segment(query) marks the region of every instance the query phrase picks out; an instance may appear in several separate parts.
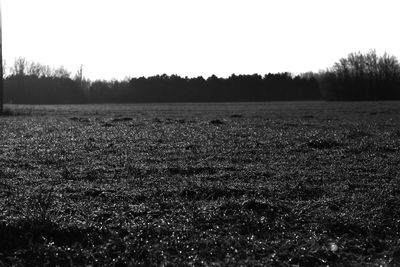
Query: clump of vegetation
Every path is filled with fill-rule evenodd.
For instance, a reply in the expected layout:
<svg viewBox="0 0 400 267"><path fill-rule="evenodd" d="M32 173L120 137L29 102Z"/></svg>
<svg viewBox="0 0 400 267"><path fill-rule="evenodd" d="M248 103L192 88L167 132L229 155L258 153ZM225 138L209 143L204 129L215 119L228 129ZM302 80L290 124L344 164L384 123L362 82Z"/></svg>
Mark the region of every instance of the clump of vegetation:
<svg viewBox="0 0 400 267"><path fill-rule="evenodd" d="M124 122L131 121L134 119L130 117L123 117L121 118L115 118L111 121L116 122Z"/></svg>
<svg viewBox="0 0 400 267"><path fill-rule="evenodd" d="M310 140L307 144L310 148L319 149L331 149L333 148L342 146L343 145L339 142L333 139L329 139L319 138L318 139Z"/></svg>
<svg viewBox="0 0 400 267"><path fill-rule="evenodd" d="M348 134L347 137L351 139L360 139L373 136L373 135L365 130L361 129L351 129Z"/></svg>
<svg viewBox="0 0 400 267"><path fill-rule="evenodd" d="M231 118L243 118L243 115L241 114L233 114L232 113Z"/></svg>
<svg viewBox="0 0 400 267"><path fill-rule="evenodd" d="M220 125L224 124L224 122L218 119L214 119L216 120L212 120L211 119L210 124L216 125Z"/></svg>
<svg viewBox="0 0 400 267"><path fill-rule="evenodd" d="M26 205L27 205L27 209L26 214L28 216L32 219L41 222L46 222L50 221L51 210L55 202L55 194L52 189L48 189L44 187L40 187L34 191L32 195L28 197Z"/></svg>
<svg viewBox="0 0 400 267"><path fill-rule="evenodd" d="M3 112L1 114L0 112L0 116L22 116L31 115L32 112L33 111L27 108L15 107L12 108L8 106L7 106L3 108Z"/></svg>
<svg viewBox="0 0 400 267"><path fill-rule="evenodd" d="M11 116L15 114L10 110L12 109L4 109L0 114L0 116Z"/></svg>

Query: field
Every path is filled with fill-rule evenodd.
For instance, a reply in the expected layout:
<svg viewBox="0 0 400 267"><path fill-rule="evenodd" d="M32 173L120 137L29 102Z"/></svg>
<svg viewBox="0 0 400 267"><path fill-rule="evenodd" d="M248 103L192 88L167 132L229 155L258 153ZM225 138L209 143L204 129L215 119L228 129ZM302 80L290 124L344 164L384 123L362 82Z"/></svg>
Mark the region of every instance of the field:
<svg viewBox="0 0 400 267"><path fill-rule="evenodd" d="M10 115L0 117L0 265L103 266L161 265L230 266L234 265L271 266L400 266L400 102L346 102L280 102L274 103L247 103L49 106L8 106Z"/></svg>

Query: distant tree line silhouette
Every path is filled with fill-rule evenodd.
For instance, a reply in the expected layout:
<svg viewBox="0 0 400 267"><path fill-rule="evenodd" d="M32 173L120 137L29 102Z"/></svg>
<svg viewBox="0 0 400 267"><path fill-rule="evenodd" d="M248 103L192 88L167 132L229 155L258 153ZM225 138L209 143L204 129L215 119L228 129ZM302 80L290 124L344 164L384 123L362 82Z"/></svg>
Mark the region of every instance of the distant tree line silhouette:
<svg viewBox="0 0 400 267"><path fill-rule="evenodd" d="M4 81L4 97L6 103L29 104L62 104L83 103L87 103L87 91L84 90L85 81L77 75L74 79L71 79L71 73L62 67L54 69L48 66L33 62L28 62L25 58L20 58L15 61L13 66L11 69L11 74L6 77Z"/></svg>
<svg viewBox="0 0 400 267"><path fill-rule="evenodd" d="M400 99L400 65L397 58L386 53L382 56L378 56L375 50L371 50L370 52L363 54L359 52L349 54L347 58L342 58L329 69L315 76L319 81L322 97L327 100L393 100Z"/></svg>
<svg viewBox="0 0 400 267"><path fill-rule="evenodd" d="M92 82L83 78L82 67L74 77L62 67L56 69L20 58L15 61L4 81L4 95L6 103L31 104L69 104L92 103L124 103L147 102L205 102L266 101L317 100L377 100L400 99L400 65L396 58L387 54L380 57L372 50L366 54L352 53L346 58L342 58L330 68L319 73L306 73L296 76L286 73L269 74L262 76L258 74L248 75L232 75L227 78L219 78L214 75L206 79L202 77L191 78L174 75L161 75L128 79L121 81L109 81L99 80Z"/></svg>
<svg viewBox="0 0 400 267"><path fill-rule="evenodd" d="M230 101L257 101L280 100L296 100L319 99L320 95L317 83L314 78L309 79L305 79L298 77L293 78L287 73L280 74L270 74L263 77L257 74L251 75L233 75L228 78L219 78L214 75L205 80L203 77L191 78L183 78L176 75L159 75L146 78L133 78L128 81L118 82L94 82L90 88L90 102L166 102L207 102Z"/></svg>
<svg viewBox="0 0 400 267"><path fill-rule="evenodd" d="M251 75L232 75L228 78L219 78L214 75L206 79L202 77L190 78L173 75L159 75L146 78L142 77L121 81L103 81L99 80L92 82L84 79L81 70L73 77L63 68L53 69L47 66L21 59L16 60L5 80L5 102L23 104L67 104L90 103L123 103L146 102L207 102L230 101L264 101L287 100L316 100L321 98L316 78L311 76L298 76L294 77L288 73L269 74L262 76L257 74Z"/></svg>

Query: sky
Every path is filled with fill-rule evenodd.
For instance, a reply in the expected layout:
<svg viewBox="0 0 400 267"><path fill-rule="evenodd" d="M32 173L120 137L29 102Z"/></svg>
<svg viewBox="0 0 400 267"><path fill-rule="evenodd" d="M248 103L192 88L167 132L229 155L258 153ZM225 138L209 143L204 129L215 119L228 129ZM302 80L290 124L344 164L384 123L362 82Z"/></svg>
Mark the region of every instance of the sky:
<svg viewBox="0 0 400 267"><path fill-rule="evenodd" d="M319 71L331 66L340 58L357 51L366 52L375 48L379 55L385 52L400 58L400 36L398 30L400 23L400 2L396 0L119 0L2 0L3 57L7 66L11 66L16 58L23 57L29 60L56 67L63 66L74 74L82 64L84 76L90 79L120 79L161 74L174 74L191 77L216 75L222 77L238 74L289 72L296 74L309 71Z"/></svg>

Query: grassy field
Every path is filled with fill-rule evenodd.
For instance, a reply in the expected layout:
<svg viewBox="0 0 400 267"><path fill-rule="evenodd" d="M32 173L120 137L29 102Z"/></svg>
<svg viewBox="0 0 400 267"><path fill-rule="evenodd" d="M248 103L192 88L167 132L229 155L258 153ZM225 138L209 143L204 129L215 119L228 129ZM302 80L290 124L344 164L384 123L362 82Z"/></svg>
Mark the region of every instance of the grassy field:
<svg viewBox="0 0 400 267"><path fill-rule="evenodd" d="M249 103L50 106L8 106L8 116L0 117L0 265L90 265L95 266L168 265L223 266L227 265L282 266L400 266L400 102L327 103L323 102L283 102L279 103Z"/></svg>

